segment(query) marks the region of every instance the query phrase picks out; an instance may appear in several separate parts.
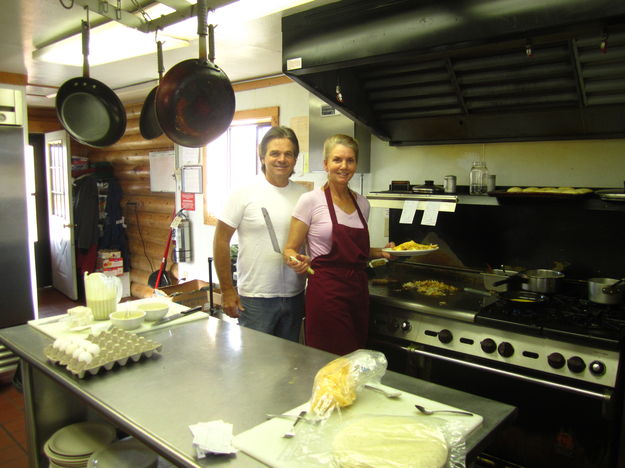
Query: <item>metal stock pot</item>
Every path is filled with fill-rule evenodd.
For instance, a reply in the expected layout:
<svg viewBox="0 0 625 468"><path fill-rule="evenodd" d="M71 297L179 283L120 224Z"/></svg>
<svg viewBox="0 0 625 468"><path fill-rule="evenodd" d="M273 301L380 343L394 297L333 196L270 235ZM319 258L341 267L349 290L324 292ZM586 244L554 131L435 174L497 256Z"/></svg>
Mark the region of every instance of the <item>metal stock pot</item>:
<svg viewBox="0 0 625 468"><path fill-rule="evenodd" d="M523 274L524 280L527 284L527 290L540 293L552 293L558 290L561 282L565 275L560 271L544 269L535 269L531 270L528 270Z"/></svg>

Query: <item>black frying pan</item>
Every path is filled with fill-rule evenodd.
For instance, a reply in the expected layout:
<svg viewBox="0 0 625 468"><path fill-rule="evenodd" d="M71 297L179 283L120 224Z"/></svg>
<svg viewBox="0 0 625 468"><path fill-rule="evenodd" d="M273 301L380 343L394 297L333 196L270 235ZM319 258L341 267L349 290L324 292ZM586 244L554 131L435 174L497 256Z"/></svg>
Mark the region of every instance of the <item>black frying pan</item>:
<svg viewBox="0 0 625 468"><path fill-rule="evenodd" d="M157 118L155 104L155 99L158 85L152 89L144 102L140 116L140 132L143 137L148 140L159 137L163 132ZM157 40L157 57L158 63L159 85L162 78L164 70L162 51L162 42Z"/></svg>
<svg viewBox="0 0 625 468"><path fill-rule="evenodd" d="M213 63L214 57L213 48L214 44L212 24L209 29L211 52L208 60L206 49L206 0L198 0L198 16L199 59L186 60L177 64L166 73L157 89L155 102L158 121L165 134L173 141L182 146L196 148L204 146L222 134L231 124L235 108L235 100L233 88L226 74Z"/></svg>
<svg viewBox="0 0 625 468"><path fill-rule="evenodd" d="M89 77L88 53L89 33L89 24L82 20L83 76L71 79L62 84L56 95L56 110L58 118L65 129L74 139L83 144L94 147L104 147L112 145L123 136L126 126L126 115L124 107L117 95L108 87L99 81Z"/></svg>
<svg viewBox="0 0 625 468"><path fill-rule="evenodd" d="M486 291L470 288L463 288L463 291L490 297L495 297L506 302L522 307L529 307L543 304L549 300L549 296L536 292L521 290L510 290L501 292L491 291Z"/></svg>

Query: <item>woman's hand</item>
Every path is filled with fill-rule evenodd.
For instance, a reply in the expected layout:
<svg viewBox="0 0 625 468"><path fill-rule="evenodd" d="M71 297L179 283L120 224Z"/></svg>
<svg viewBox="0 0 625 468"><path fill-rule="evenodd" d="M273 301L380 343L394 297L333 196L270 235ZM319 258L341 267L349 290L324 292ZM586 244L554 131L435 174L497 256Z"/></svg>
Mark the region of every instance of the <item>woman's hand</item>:
<svg viewBox="0 0 625 468"><path fill-rule="evenodd" d="M388 252L386 252L382 251L382 248L372 248L371 251L371 255L369 255L373 258L384 258L389 260L393 260L397 258L396 256ZM384 248L384 249L393 248L395 247L395 243L393 242L389 242Z"/></svg>
<svg viewBox="0 0 625 468"><path fill-rule="evenodd" d="M303 274L307 272L310 267L311 262L311 258L302 254L287 255L285 251L285 260L286 264L298 274Z"/></svg>

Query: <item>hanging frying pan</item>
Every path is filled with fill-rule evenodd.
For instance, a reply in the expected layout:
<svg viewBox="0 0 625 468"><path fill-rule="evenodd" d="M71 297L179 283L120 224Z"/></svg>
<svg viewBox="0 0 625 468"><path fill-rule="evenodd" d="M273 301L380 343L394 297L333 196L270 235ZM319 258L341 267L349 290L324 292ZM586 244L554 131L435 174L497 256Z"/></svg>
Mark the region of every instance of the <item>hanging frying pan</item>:
<svg viewBox="0 0 625 468"><path fill-rule="evenodd" d="M158 87L158 85L149 92L143 105L140 116L140 132L143 137L148 140L159 137L163 132L157 118L155 106L155 98ZM162 79L164 71L162 49L162 42L157 40L157 58L158 64L159 84Z"/></svg>
<svg viewBox="0 0 625 468"><path fill-rule="evenodd" d="M233 88L226 74L213 63L214 55L213 25L209 27L210 56L207 60L206 41L206 0L198 0L198 16L199 59L191 59L178 63L165 74L157 89L155 102L158 121L165 134L173 141L181 146L195 148L202 147L222 134L231 124L235 108L235 100Z"/></svg>
<svg viewBox="0 0 625 468"><path fill-rule="evenodd" d="M83 76L70 79L61 85L56 96L56 110L58 118L65 129L74 139L83 144L94 147L104 147L112 145L123 136L126 126L126 115L124 107L117 95L108 87L99 81L89 77L88 51L89 37L89 23L82 20Z"/></svg>

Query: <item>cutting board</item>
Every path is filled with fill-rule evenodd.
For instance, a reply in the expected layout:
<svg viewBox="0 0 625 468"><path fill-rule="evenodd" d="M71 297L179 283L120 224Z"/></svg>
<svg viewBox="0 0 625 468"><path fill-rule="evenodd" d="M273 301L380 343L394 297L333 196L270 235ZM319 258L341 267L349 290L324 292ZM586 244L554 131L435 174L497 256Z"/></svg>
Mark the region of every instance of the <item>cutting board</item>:
<svg viewBox="0 0 625 468"><path fill-rule="evenodd" d="M484 418L480 415L466 416L441 413L432 416L420 415L413 405L419 404L429 409L442 409L463 410L442 403L427 399L411 393L401 392L401 396L396 399L390 399L379 393L365 388L359 393L355 403L351 406L341 410L343 420L365 415L413 416L423 418L440 418L457 423L460 431L464 433L465 437L482 424ZM233 442L234 446L248 455L269 466L283 468L301 468L317 466L319 464L307 464L299 460L291 459L288 455L293 449L293 444L297 443L297 434L294 438L288 439L281 436L290 429L294 421L280 418L274 418L265 422L235 436ZM285 413L297 416L301 410L309 410L309 401ZM383 388L389 391L400 391L391 387L377 384L376 386ZM334 413L332 417L338 416Z"/></svg>
<svg viewBox="0 0 625 468"><path fill-rule="evenodd" d="M100 321L96 321L87 329L75 331L69 329L67 325L64 321L58 321L61 318L68 316L64 314L36 320L32 320L28 322L29 325L54 339L71 337L78 338L86 338L93 329L107 329L111 324L109 320ZM152 325L152 322L143 322L139 328L128 332L141 334L148 331L177 325L183 323L206 318L209 314L199 311L179 318L174 321L165 323L158 325ZM171 301L167 315L168 316L188 309L188 307ZM119 304L117 310L126 310L127 307L131 307L144 302L150 302L149 298L147 299L140 299L133 301L129 301Z"/></svg>

